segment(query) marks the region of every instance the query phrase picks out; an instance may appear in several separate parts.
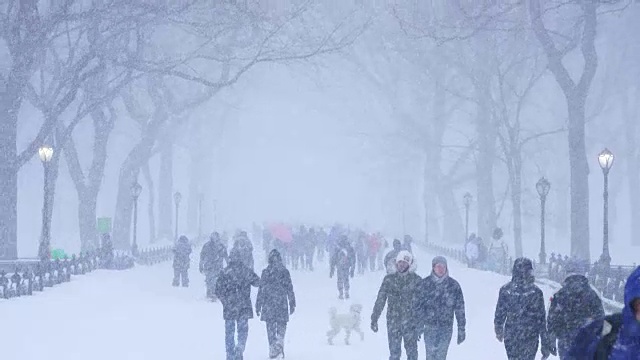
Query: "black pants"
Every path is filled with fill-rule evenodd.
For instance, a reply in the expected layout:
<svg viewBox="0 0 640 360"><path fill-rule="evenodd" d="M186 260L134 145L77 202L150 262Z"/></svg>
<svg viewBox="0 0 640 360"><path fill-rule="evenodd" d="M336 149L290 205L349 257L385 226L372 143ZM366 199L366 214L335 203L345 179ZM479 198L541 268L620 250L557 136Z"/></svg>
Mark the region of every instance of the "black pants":
<svg viewBox="0 0 640 360"><path fill-rule="evenodd" d="M536 354L538 350L538 341L537 337L533 338L529 337L514 337L513 339L509 339L505 338L504 343L507 354L508 360L533 360L536 358Z"/></svg>
<svg viewBox="0 0 640 360"><path fill-rule="evenodd" d="M172 285L175 286L180 286L181 282L183 287L188 287L189 284L188 269L186 269L174 268L174 277Z"/></svg>
<svg viewBox="0 0 640 360"><path fill-rule="evenodd" d="M400 360L402 351L402 344L404 341L404 346L408 360L418 360L418 354L417 337L414 330L409 328L391 324L387 324L388 342L390 355L388 360Z"/></svg>
<svg viewBox="0 0 640 360"><path fill-rule="evenodd" d="M283 352L284 352L284 339L287 327L287 323L283 322L268 322L266 323L268 342L271 350L275 344L280 345Z"/></svg>
<svg viewBox="0 0 640 360"><path fill-rule="evenodd" d="M453 330L451 326L427 326L424 333L424 339L426 355L426 358L430 360L445 360L447 357L448 351L452 337Z"/></svg>
<svg viewBox="0 0 640 360"><path fill-rule="evenodd" d="M307 251L305 255L305 259L306 261L305 266L307 270L313 271L313 260L315 249L310 249L312 250Z"/></svg>
<svg viewBox="0 0 640 360"><path fill-rule="evenodd" d="M346 295L348 298L350 287L349 270L339 269L338 268L337 275L337 285L340 296Z"/></svg>

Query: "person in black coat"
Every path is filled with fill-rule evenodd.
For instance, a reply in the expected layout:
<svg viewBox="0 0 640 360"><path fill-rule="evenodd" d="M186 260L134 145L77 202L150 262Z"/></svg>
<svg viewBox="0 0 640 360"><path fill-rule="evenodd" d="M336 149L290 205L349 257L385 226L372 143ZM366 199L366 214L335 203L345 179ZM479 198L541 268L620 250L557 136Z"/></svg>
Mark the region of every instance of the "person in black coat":
<svg viewBox="0 0 640 360"><path fill-rule="evenodd" d="M227 250L223 243L218 232L213 232L209 241L205 243L201 251L199 269L201 273L205 274L206 294L208 298L215 301L216 300L215 289L215 284L220 274L224 267L224 261L228 261L228 257Z"/></svg>
<svg viewBox="0 0 640 360"><path fill-rule="evenodd" d="M557 350L561 359L565 359L574 339L582 326L593 320L603 318L605 315L602 301L598 295L591 287L588 280L583 274L580 264L576 262L571 261L564 266L567 275L560 290L552 297L547 319L547 328L549 333L550 347L551 353L555 352L557 338Z"/></svg>
<svg viewBox="0 0 640 360"><path fill-rule="evenodd" d="M392 244L393 248L385 255L384 260L384 264L387 274L395 272L396 270L395 262L398 254L402 249L402 244L399 239L394 239Z"/></svg>
<svg viewBox="0 0 640 360"><path fill-rule="evenodd" d="M401 356L401 347L403 340L408 360L417 360L418 356L417 342L418 338L418 333L412 307L415 302L415 296L417 296L417 287L422 279L414 272L413 257L408 251L401 251L398 255L396 262L397 271L384 277L378 293L371 317L371 328L373 332L378 332L378 320L386 304L387 308L386 320L390 360L399 360Z"/></svg>
<svg viewBox="0 0 640 360"><path fill-rule="evenodd" d="M188 287L189 283L188 270L190 266L190 256L192 249L188 239L186 236L181 236L173 250L174 256L173 263L174 273L174 277L172 285L177 287L182 283L182 287Z"/></svg>
<svg viewBox="0 0 640 360"><path fill-rule="evenodd" d="M457 345L461 344L466 339L466 321L464 297L459 283L449 275L446 258L437 255L432 261L432 271L430 275L420 281L417 287L417 292L414 305L414 315L419 335L424 328L424 337L427 359L434 360L446 360L453 332L454 314L457 322Z"/></svg>
<svg viewBox="0 0 640 360"><path fill-rule="evenodd" d="M542 356L546 359L550 354L550 348L548 341L543 292L534 284L535 279L532 273L533 269L531 260L524 258L519 258L514 261L512 272L512 280L500 289L494 317L494 323L496 336L499 341L504 343L508 359L513 360L531 360L535 359L540 340Z"/></svg>
<svg viewBox="0 0 640 360"><path fill-rule="evenodd" d="M268 266L262 271L260 285L256 301L256 315L260 317L261 321L266 322L267 333L269 346L269 358L275 358L282 354L284 357L284 338L289 317L295 311L296 303L293 287L289 270L287 270L278 251L274 249L269 253L268 260Z"/></svg>
<svg viewBox="0 0 640 360"><path fill-rule="evenodd" d="M337 285L339 292L339 299L349 298L349 293L350 287L349 276L353 279L355 270L356 260L355 250L349 243L347 236L343 235L340 239L335 250L330 259L330 277L331 279L336 271L337 273Z"/></svg>
<svg viewBox="0 0 640 360"><path fill-rule="evenodd" d="M215 294L220 300L223 306L223 318L225 321L225 344L227 360L242 360L248 336L248 320L253 318L253 309L251 301L251 286L258 287L260 284L260 279L251 268L247 267L243 261L241 252L231 250L228 265L223 271L216 282L215 289ZM237 346L235 340L236 330L237 332Z"/></svg>

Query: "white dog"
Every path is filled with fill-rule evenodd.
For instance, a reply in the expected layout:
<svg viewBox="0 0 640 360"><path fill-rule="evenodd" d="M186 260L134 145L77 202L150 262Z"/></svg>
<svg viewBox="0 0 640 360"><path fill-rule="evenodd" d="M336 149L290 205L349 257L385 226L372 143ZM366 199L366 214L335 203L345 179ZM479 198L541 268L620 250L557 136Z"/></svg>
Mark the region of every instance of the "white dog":
<svg viewBox="0 0 640 360"><path fill-rule="evenodd" d="M333 345L333 339L343 328L346 334L345 339L345 344L349 346L349 341L352 330L353 331L359 334L362 340L364 340L364 332L360 329L361 319L362 305L358 304L353 304L350 308L349 312L345 314L339 314L336 307L331 307L329 312L330 316L330 324L331 330L327 332L328 341L330 345Z"/></svg>

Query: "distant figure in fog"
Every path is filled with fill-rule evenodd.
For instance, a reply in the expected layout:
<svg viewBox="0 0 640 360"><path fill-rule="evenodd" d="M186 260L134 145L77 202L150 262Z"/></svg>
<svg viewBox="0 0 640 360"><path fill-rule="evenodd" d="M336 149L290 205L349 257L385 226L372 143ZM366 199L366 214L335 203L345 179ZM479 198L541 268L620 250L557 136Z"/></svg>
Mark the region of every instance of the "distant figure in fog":
<svg viewBox="0 0 640 360"><path fill-rule="evenodd" d="M190 255L192 251L191 246L187 237L185 236L180 236L173 250L174 257L173 262L174 276L172 285L178 287L181 283L183 287L189 287L189 281L188 270L190 266Z"/></svg>

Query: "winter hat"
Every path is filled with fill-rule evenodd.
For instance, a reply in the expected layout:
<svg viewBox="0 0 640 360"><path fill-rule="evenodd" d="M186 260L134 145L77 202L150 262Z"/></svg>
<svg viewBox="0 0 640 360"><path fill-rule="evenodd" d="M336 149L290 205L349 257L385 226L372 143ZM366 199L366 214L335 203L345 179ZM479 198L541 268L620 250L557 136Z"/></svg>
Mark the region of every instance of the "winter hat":
<svg viewBox="0 0 640 360"><path fill-rule="evenodd" d="M446 266L448 269L448 266L446 258L442 256L437 256L433 258L432 263L432 267L433 267L437 264L441 264Z"/></svg>
<svg viewBox="0 0 640 360"><path fill-rule="evenodd" d="M399 262L403 261L407 263L408 265L412 265L413 263L413 255L409 252L405 250L399 252L396 258L396 263Z"/></svg>

